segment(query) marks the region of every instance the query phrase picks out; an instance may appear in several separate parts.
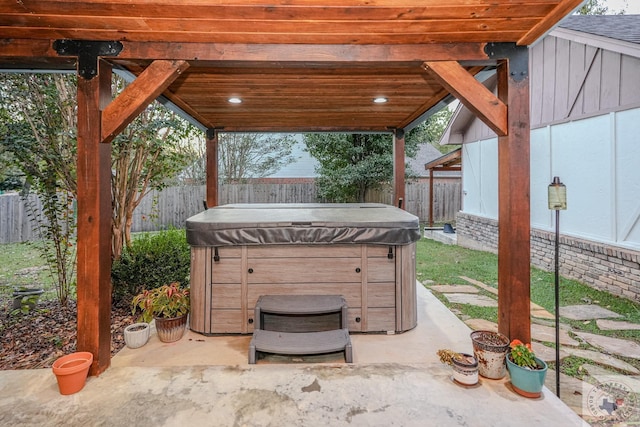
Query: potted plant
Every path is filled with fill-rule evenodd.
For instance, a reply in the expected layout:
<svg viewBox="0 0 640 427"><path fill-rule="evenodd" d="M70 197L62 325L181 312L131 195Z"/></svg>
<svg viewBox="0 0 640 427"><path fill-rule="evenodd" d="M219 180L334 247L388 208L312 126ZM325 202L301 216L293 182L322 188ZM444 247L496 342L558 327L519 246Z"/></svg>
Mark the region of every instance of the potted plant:
<svg viewBox="0 0 640 427"><path fill-rule="evenodd" d="M510 344L511 351L507 354L507 367L510 376L513 389L519 394L526 397L533 398L539 397L544 384L548 366L544 361L535 356L529 343L525 344L515 338Z"/></svg>
<svg viewBox="0 0 640 427"><path fill-rule="evenodd" d="M139 308L142 313L139 320L149 323L154 318L159 339L163 342L173 342L182 338L186 328L187 318L190 307L189 288L181 288L178 282L174 282L151 290L145 290L133 298L132 303L132 313L135 314Z"/></svg>
<svg viewBox="0 0 640 427"><path fill-rule="evenodd" d="M479 374L484 377L491 379L502 379L506 374L505 359L506 353L509 348L509 338L498 332L477 330L471 333L470 336L472 341L474 354L479 363Z"/></svg>
<svg viewBox="0 0 640 427"><path fill-rule="evenodd" d="M478 383L478 362L474 356L466 353L460 353L447 349L441 349L436 352L442 363L452 366L453 370L453 377L454 381L462 385L474 385Z"/></svg>

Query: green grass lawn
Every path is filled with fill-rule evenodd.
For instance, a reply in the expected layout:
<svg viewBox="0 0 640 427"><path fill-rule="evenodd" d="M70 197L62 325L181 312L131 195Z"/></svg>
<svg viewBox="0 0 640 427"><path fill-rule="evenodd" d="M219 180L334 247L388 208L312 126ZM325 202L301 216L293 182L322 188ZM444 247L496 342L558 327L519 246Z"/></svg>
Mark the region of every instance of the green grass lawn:
<svg viewBox="0 0 640 427"><path fill-rule="evenodd" d="M55 295L55 290L52 277L46 263L34 246L27 243L17 243L13 244L4 244L0 245L0 293L7 296L13 292L14 287L27 286L40 286L47 290L47 294Z"/></svg>
<svg viewBox="0 0 640 427"><path fill-rule="evenodd" d="M497 289L497 272L498 258L495 254L467 249L453 245L448 245L428 239L421 239L417 245L417 278L428 288L433 285L442 284L469 284L459 276L465 276L482 282ZM560 306L584 304L587 300L625 316L623 320L640 323L640 305L630 300L612 295L607 292L596 290L578 281L560 278ZM555 312L554 283L554 273L531 267L531 300L551 313ZM461 304L450 304L440 293L433 293L450 308L466 317L486 319L497 322L497 308L484 308ZM597 332L604 335L640 339L640 331L599 331L594 321L572 321L563 317L562 322L571 324L575 329L592 332ZM480 292L492 296L486 290Z"/></svg>

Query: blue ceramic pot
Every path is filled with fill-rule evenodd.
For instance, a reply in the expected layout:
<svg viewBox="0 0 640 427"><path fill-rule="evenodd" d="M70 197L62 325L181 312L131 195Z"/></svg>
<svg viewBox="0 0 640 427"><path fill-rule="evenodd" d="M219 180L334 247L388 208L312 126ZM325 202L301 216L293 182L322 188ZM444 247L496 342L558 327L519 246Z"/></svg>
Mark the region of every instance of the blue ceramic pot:
<svg viewBox="0 0 640 427"><path fill-rule="evenodd" d="M506 358L507 366L514 391L523 396L533 398L539 397L546 377L548 367L546 363L537 357L535 359L538 365L539 366L544 367L542 369L534 370L524 368L517 365L511 360L511 356L509 354Z"/></svg>

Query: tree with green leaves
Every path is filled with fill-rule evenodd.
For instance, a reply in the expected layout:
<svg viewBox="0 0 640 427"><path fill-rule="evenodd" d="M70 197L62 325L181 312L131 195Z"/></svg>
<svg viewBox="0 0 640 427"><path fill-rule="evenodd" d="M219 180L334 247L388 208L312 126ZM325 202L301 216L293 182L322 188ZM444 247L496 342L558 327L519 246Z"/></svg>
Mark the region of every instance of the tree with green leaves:
<svg viewBox="0 0 640 427"><path fill-rule="evenodd" d="M219 133L219 176L223 182L240 182L248 178L260 178L273 174L286 165L293 162L292 149L296 141L292 136L281 134L276 135L251 133Z"/></svg>
<svg viewBox="0 0 640 427"><path fill-rule="evenodd" d="M113 208L112 231L112 254L115 260L120 257L123 247L131 245L131 228L135 209L150 191L159 190L166 186L167 180L176 175L187 165L190 159L189 150L186 146L192 138L196 138L197 129L155 101L149 106L112 141L112 202ZM115 93L121 92L126 84L118 77L114 77Z"/></svg>
<svg viewBox="0 0 640 427"><path fill-rule="evenodd" d="M35 190L43 201L45 215L54 215L40 223L40 227L53 227L58 223L75 226L73 219L65 216L72 214L68 201L77 197L76 154L76 76L71 74L14 74L0 74L0 95L3 101L0 107L0 117L5 118L0 135L0 144L15 158L15 164L25 175L29 186ZM112 246L114 257L121 255L123 245L130 241L131 219L135 208L150 190L161 188L168 177L182 169L187 162L184 145L195 128L173 113L156 103L147 109L112 142L112 202L113 207ZM52 251L58 255L64 253L64 247L73 248L71 241L73 228L61 228L72 234L55 238L50 234L58 232L50 228L42 236L45 243L54 242L58 247ZM114 77L114 93L121 91L125 84L121 79ZM59 260L52 268L60 277L62 267ZM71 265L75 265L75 257L70 257L71 261ZM62 303L67 298L58 296ZM72 275L64 274L70 281Z"/></svg>
<svg viewBox="0 0 640 427"><path fill-rule="evenodd" d="M3 101L0 107L0 115L3 119L0 140L3 149L11 155L16 167L20 168L26 177L25 197L32 188L40 197L44 217L39 216L37 207L24 197L29 215L36 226L36 230L41 238L36 244L49 266L56 284L57 298L61 304L66 305L72 291L73 277L75 265L75 248L73 241L75 232L74 207L73 203L76 190L75 169L69 165L75 166L76 151L75 142L76 116L75 111L75 95L73 76L58 74L0 74L0 94Z"/></svg>
<svg viewBox="0 0 640 427"><path fill-rule="evenodd" d="M625 0L625 6L621 10L617 11L611 11L604 0L589 0L580 8L576 11L576 14L585 15L596 15L615 14L620 15L624 14L627 6L627 2Z"/></svg>
<svg viewBox="0 0 640 427"><path fill-rule="evenodd" d="M576 12L576 14L587 15L603 15L607 13L608 7L602 4L602 0L589 0L580 8Z"/></svg>
<svg viewBox="0 0 640 427"><path fill-rule="evenodd" d="M306 134L304 140L307 151L319 162L317 183L319 197L334 202L364 202L367 191L380 188L393 179L393 137L389 134L332 134ZM405 151L407 156L413 158L417 152L419 144L431 143L440 148L437 144L451 115L446 108L432 117L405 135Z"/></svg>
<svg viewBox="0 0 640 427"><path fill-rule="evenodd" d="M453 114L453 111L447 107L434 114L410 131L407 136L408 140L416 141L420 144L427 143L431 144L438 149L441 153L445 154L458 148L460 146L454 145L440 145L439 142Z"/></svg>
<svg viewBox="0 0 640 427"><path fill-rule="evenodd" d="M329 133L317 134L305 134L304 139L307 151L318 161L319 165L316 171L319 176L316 181L320 198L334 202L364 202L367 190L380 188L385 182L389 182L392 178L393 172L393 137L389 134L343 134ZM406 150L409 155L415 155L417 148L417 144L406 141Z"/></svg>

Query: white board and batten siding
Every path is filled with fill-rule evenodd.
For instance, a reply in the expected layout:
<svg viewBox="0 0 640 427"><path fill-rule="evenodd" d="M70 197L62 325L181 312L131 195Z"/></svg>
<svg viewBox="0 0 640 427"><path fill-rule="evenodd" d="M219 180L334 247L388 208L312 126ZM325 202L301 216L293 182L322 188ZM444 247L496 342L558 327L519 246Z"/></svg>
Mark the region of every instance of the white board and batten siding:
<svg viewBox="0 0 640 427"><path fill-rule="evenodd" d="M534 228L554 230L556 217L547 207L547 187L555 175L567 186L568 210L561 212L561 229L564 234L640 251L640 47L622 52L608 50L602 37L595 37L594 45L586 43L590 36L572 37L578 32L559 29L530 49L531 113L531 223ZM491 130L478 119L474 119L463 133L463 212L498 220L498 192L497 139Z"/></svg>

